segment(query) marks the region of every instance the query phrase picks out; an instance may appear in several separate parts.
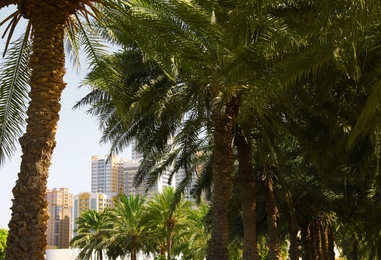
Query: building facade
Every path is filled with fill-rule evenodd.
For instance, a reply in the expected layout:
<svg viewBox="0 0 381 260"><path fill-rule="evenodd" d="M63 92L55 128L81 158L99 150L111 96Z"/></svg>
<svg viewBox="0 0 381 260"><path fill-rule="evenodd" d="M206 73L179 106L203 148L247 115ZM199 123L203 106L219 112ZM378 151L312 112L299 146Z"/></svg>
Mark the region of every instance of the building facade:
<svg viewBox="0 0 381 260"><path fill-rule="evenodd" d="M191 172L192 176L191 178L186 178L186 173L184 168L180 168L176 173L175 180L176 184L176 188L177 187L181 186L181 183L185 178L189 180L189 182L184 191L184 198L187 200L191 200L193 199L192 194L192 190L195 186L198 178L196 171Z"/></svg>
<svg viewBox="0 0 381 260"><path fill-rule="evenodd" d="M92 156L91 161L92 164L91 169L91 192L95 193L118 194L124 192L124 164L123 159L119 159L116 155L110 158L107 156Z"/></svg>
<svg viewBox="0 0 381 260"><path fill-rule="evenodd" d="M134 161L140 161L143 157L143 153L140 153L137 149L137 142L135 138L133 140L132 138L131 145L131 160Z"/></svg>
<svg viewBox="0 0 381 260"><path fill-rule="evenodd" d="M74 236L78 235L75 231L77 229L77 225L75 221L82 213L88 210L94 210L98 212L101 211L105 210L107 208L113 207L114 203L114 198L117 194L111 195L112 194L97 193L83 192L74 196L73 210L74 226Z"/></svg>
<svg viewBox="0 0 381 260"><path fill-rule="evenodd" d="M127 196L130 195L136 195L145 196L150 199L152 193L157 193L162 191L164 187L170 186L176 188L176 181L169 182L169 173L164 173L161 177L157 179L156 183L148 189L147 181L143 180L142 184L136 187L134 185L134 180L137 174L140 165L140 161L126 161L124 164L124 181L125 179L124 188L124 192Z"/></svg>
<svg viewBox="0 0 381 260"><path fill-rule="evenodd" d="M146 186L143 184L137 187L134 186L134 179L136 175L139 168L140 162L136 161L126 161L124 165L124 176L125 174L124 181L125 179L124 186L124 192L127 196L132 195L136 195L145 196L146 194Z"/></svg>
<svg viewBox="0 0 381 260"><path fill-rule="evenodd" d="M62 188L58 189L54 188L52 191L48 190L46 197L48 204L49 219L47 226L47 236L48 248L69 248L69 243L72 237L73 217L73 194L70 193L68 188Z"/></svg>

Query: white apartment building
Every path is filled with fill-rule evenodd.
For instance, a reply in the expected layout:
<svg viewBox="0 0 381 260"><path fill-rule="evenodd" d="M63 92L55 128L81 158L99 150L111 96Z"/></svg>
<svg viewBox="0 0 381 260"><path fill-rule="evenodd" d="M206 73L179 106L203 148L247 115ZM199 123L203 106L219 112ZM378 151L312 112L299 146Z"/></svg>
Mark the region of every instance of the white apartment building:
<svg viewBox="0 0 381 260"><path fill-rule="evenodd" d="M92 156L91 161L92 164L91 169L91 192L96 193L116 194L124 192L124 163L123 159L119 159L117 156L113 156L109 159L107 155L105 156Z"/></svg>

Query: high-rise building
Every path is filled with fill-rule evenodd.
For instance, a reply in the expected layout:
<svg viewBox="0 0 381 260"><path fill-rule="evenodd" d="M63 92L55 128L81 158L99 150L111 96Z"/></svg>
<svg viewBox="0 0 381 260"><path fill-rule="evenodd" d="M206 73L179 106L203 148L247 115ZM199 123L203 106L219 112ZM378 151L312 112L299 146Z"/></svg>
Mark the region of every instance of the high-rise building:
<svg viewBox="0 0 381 260"><path fill-rule="evenodd" d="M132 161L125 163L125 193L128 194L132 193L133 194L145 194L146 189L147 185L145 179L139 187L133 187L133 180L135 177L139 168L141 159L143 159L143 153L137 152L137 142L134 138L131 143L131 155ZM146 193L147 196L150 196L150 193L161 192L164 187L170 186L175 188L176 186L175 175L173 181L169 182L169 173L165 171L161 176L156 182Z"/></svg>
<svg viewBox="0 0 381 260"><path fill-rule="evenodd" d="M92 161L91 190L94 193L99 193L114 194L123 193L124 189L124 163L123 159L118 159L117 155L110 158L107 156L92 156L91 161Z"/></svg>
<svg viewBox="0 0 381 260"><path fill-rule="evenodd" d="M48 247L53 248L69 248L69 243L72 237L73 215L73 194L69 193L69 188L62 188L58 189L54 188L52 191L48 190L46 196L48 204L48 210L50 218L49 218L47 226L47 237Z"/></svg>
<svg viewBox="0 0 381 260"><path fill-rule="evenodd" d="M74 222L74 236L76 236L77 235L75 231L77 227L77 225L75 221L82 213L88 210L102 211L107 208L109 208L113 206L114 196L105 194L103 193L97 193L83 192L74 196L74 216L73 214Z"/></svg>
<svg viewBox="0 0 381 260"><path fill-rule="evenodd" d="M198 178L197 175L196 171L193 171L192 173L192 177L188 184L185 188L184 193L184 198L187 200L192 200L192 190L196 184L197 178ZM175 179L176 185L176 187L179 187L181 182L183 181L186 176L186 173L184 168L180 168L176 173Z"/></svg>
<svg viewBox="0 0 381 260"><path fill-rule="evenodd" d="M150 193L155 192L160 192L163 188L167 186L178 187L185 177L185 169L180 169L174 176L169 184L169 172L165 173L157 180L156 184L152 187L145 194L146 186L144 182L138 187L133 187L133 181L137 173L140 163L141 159L143 158L143 154L138 152L136 148L137 144L134 138L131 143L131 153L132 161L125 162L125 180L124 191L126 195L132 194L136 194L145 195L149 196ZM197 178L196 172L194 172L190 183L185 189L185 193L184 195L186 199L190 200L192 196L191 195L191 189L195 186ZM173 143L173 139L169 139L169 143Z"/></svg>
<svg viewBox="0 0 381 260"><path fill-rule="evenodd" d="M132 153L137 160L129 160L115 156L109 158L106 156L92 156L92 176L91 189L92 193L103 193L111 195L116 195L120 193L123 193L127 195L136 194L149 197L151 193L161 192L164 187L169 186L176 188L177 181L176 174L171 182L169 180L169 172L165 172L159 177L154 185L147 191L147 183L145 179L140 186L136 187L134 185L134 181L140 165L142 154L135 151L135 145L132 148Z"/></svg>
<svg viewBox="0 0 381 260"><path fill-rule="evenodd" d="M169 178L169 174L165 173L159 178L158 178L156 182L152 187L147 190L147 184L146 180L143 180L142 184L137 187L134 186L134 180L137 174L140 165L140 161L126 161L124 164L125 179L124 192L127 195L136 195L138 194L142 196L146 196L149 198L151 197L151 193L156 193L161 192L164 187L169 186L176 187L176 182L172 181L171 183L168 182Z"/></svg>
<svg viewBox="0 0 381 260"><path fill-rule="evenodd" d="M138 151L137 150L137 142L135 138L131 141L131 159L134 161L140 161L143 157L143 153L141 153Z"/></svg>
<svg viewBox="0 0 381 260"><path fill-rule="evenodd" d="M124 187L124 192L127 196L130 195L138 195L142 196L146 195L146 187L143 182L143 184L137 187L134 186L134 179L137 173L138 169L140 165L140 162L136 161L126 161L124 165L125 180Z"/></svg>

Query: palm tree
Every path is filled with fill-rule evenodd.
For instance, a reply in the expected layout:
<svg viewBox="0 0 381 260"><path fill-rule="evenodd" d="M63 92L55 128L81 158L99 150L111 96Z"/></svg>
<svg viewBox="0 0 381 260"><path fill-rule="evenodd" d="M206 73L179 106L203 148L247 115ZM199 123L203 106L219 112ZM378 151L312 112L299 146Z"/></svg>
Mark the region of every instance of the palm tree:
<svg viewBox="0 0 381 260"><path fill-rule="evenodd" d="M244 240L243 246L244 246L242 259L246 260L251 259L255 260L258 259L257 244L256 233L257 235L256 226L256 177L253 162L253 153L251 145L251 138L244 134L243 130L238 128L235 133L234 140L237 149L238 169L238 181L242 213Z"/></svg>
<svg viewBox="0 0 381 260"><path fill-rule="evenodd" d="M239 109L238 94L250 86L250 80L258 77L265 69L265 64L273 59L271 48L262 47L258 52L254 52L246 46L263 46L257 42L265 38L269 40L275 33L279 44L288 37L281 37L285 27L274 19L270 19L265 15L256 15L260 11L265 9L247 2L223 4L223 1L214 5L200 1L193 2L167 1L150 1L131 1L126 4L117 12L113 12L112 21L105 21L105 25L114 33L110 36L122 43L134 41L142 50L145 55L155 61L167 75L183 83L177 90L184 96L188 96L188 102L197 100L198 107L207 112L213 137L213 201L213 212L212 233L209 250L210 254L209 258L219 258L226 259L228 255L228 231L227 212L232 180L232 168L233 156L231 144L233 138L232 131ZM247 61L241 58L249 53L256 59L255 66L248 66ZM262 21L252 21L255 25L243 21L242 17L264 17ZM236 30L236 25L241 23L244 29ZM243 34L235 38L237 31ZM253 231L246 234L254 236ZM123 33L125 40L120 39ZM240 10L247 12L243 15Z"/></svg>
<svg viewBox="0 0 381 260"><path fill-rule="evenodd" d="M163 189L162 193L152 194L152 198L147 203L145 207L145 215L143 218L143 224L147 230L153 237L157 239L159 252L164 255L165 251L168 260L172 260L172 248L178 237L179 232L187 227L187 218L191 205L189 201L181 200L176 207L175 210L172 210L172 202L174 198L175 192L173 188L168 187Z"/></svg>
<svg viewBox="0 0 381 260"><path fill-rule="evenodd" d="M150 243L150 237L148 233L145 233L146 230L142 222L143 212L143 206L145 199L140 197L139 195L135 196L132 195L128 196L121 194L116 202L115 207L108 212L110 216L110 220L113 226L113 229L110 234L110 247L115 244L122 248L123 255L130 254L132 260L136 260L138 251L142 251L148 254L152 249L149 248Z"/></svg>
<svg viewBox="0 0 381 260"><path fill-rule="evenodd" d="M199 66L198 62L215 62L213 47L205 52L200 49L200 44L204 45L203 40L194 38L195 34L184 31L184 28L195 29L188 26L184 27L179 27L176 23L182 19L183 12L177 17L172 13L177 11L177 9L189 12L199 19L196 23L204 27L209 24L209 20L206 14L191 6L183 6L179 3L173 2L174 6L170 5L166 6L166 2L156 3L147 3L143 10L148 10L153 13L157 13L161 20L154 20L149 23L151 26L137 24L136 27L143 30L147 30L144 34L155 38L151 38L148 42L144 42L144 37L142 31L133 31L133 37L137 42L144 52L150 53L155 52L159 56L158 64L173 66L166 58L178 55L174 53L166 54L164 49L172 51L178 49L181 56L186 55L194 55L191 61L186 56L184 60L189 65L208 68L214 66L210 64ZM214 156L214 175L215 180L214 185L215 198L218 198L214 206L216 214L215 219L220 218L214 222L212 240L217 240L210 243L214 246L215 253L225 255L223 258L227 257L227 219L223 216L227 211L227 203L230 192L232 155L230 144L232 137L230 129L232 125L231 121L234 116L229 114L233 113L233 103L223 109L226 99L222 97L222 103L216 110L227 111L222 113L216 112L213 117L215 124L214 128L216 137L215 141ZM199 90L186 87L182 90L190 91L189 95L194 101L198 96L201 100L211 95L207 89ZM198 72L193 71L191 72L201 77L195 81L201 81L212 75L206 69ZM169 47L153 46L157 43L173 44L177 46ZM130 12L127 14L122 13L124 24L129 15L135 12ZM161 38L159 30L171 33ZM129 4L134 4L137 11L139 11L139 3L130 2ZM163 10L168 10L168 8L173 8L171 12L164 13ZM164 67L164 71L171 71L170 67ZM185 51L179 49L179 47L186 47ZM191 20L184 21L187 25ZM163 9L154 9L157 7L163 7ZM133 22L138 21L134 16ZM219 84L217 78L215 86ZM217 148L218 144L225 147L221 147ZM163 21L167 23L162 27ZM205 28L200 28L201 33ZM148 16L150 20L151 18L156 16ZM144 17L142 21L148 21ZM127 34L132 34L130 30ZM199 82L195 85L201 85ZM194 77L188 74L187 76Z"/></svg>
<svg viewBox="0 0 381 260"><path fill-rule="evenodd" d="M200 260L205 259L207 252L207 242L211 236L207 231L207 226L205 222L205 217L208 212L209 208L206 203L200 202L197 208L193 208L189 211L189 215L187 217L187 225L180 230L178 234L179 240L174 244L173 253L179 255L181 254L182 259L189 259Z"/></svg>
<svg viewBox="0 0 381 260"><path fill-rule="evenodd" d="M75 220L78 225L76 232L79 234L70 241L70 245L73 247L77 247L81 248L78 258L83 260L90 259L95 251L96 260L102 260L103 258L104 251L109 244L110 234L112 227L107 211L102 212L98 212L94 210L89 210L83 213L82 213L80 217Z"/></svg>
<svg viewBox="0 0 381 260"><path fill-rule="evenodd" d="M19 136L22 125L26 116L26 132L19 140L23 154L20 168L19 177L13 190L12 216L9 225L10 230L8 236L6 253L8 259L23 259L27 258L44 259L46 244L47 204L45 197L48 172L55 143L55 137L59 115L61 94L66 85L63 81L65 70L64 39L65 33L76 48L81 41L72 37L78 35L74 32L84 28L78 23L78 14L82 14L86 19L90 15L95 15L99 14L93 3L102 1L65 1L53 3L49 1L17 1L9 0L1 2L0 8L10 5L17 5L17 10L3 21L1 25L9 21L7 28L9 33L8 44L17 23L22 17L28 20L25 36L10 54L9 64L14 65L13 69L9 66L3 68L1 75L2 87L2 94L0 100L0 127L0 156L3 160L5 155L10 155L15 142ZM26 95L30 100L26 114L23 109L27 100ZM96 50L84 47L90 52ZM28 49L30 39L32 49ZM84 36L82 40L90 40ZM28 82L30 89L26 87Z"/></svg>

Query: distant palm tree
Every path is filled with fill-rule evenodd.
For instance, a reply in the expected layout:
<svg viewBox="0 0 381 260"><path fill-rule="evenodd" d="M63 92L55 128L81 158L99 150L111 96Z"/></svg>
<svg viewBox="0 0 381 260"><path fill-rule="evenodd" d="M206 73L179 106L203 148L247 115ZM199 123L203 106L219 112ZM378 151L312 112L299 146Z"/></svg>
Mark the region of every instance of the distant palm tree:
<svg viewBox="0 0 381 260"><path fill-rule="evenodd" d="M151 252L153 248L150 248L150 235L145 228L144 224L142 221L143 211L143 207L145 200L138 195L136 196L133 195L127 196L123 194L118 197L114 208L109 211L110 220L113 226L113 230L110 234L110 245L112 249L114 243L115 244L122 249L123 256L124 255L130 254L132 260L137 260L137 253L140 251L147 253Z"/></svg>
<svg viewBox="0 0 381 260"><path fill-rule="evenodd" d="M104 250L106 249L109 243L110 234L112 227L107 210L103 212L98 212L94 210L89 210L85 212L78 218L76 220L78 227L76 231L79 234L70 241L70 245L73 247L82 248L78 256L78 259L85 260L92 258L93 253L95 253L96 259L101 260L103 259Z"/></svg>
<svg viewBox="0 0 381 260"><path fill-rule="evenodd" d="M172 260L172 250L173 244L181 230L187 228L187 218L190 209L191 203L183 199L179 202L174 211L171 207L175 192L173 188L168 187L163 189L162 193L153 194L152 197L145 206L145 214L143 217L143 224L152 237L156 239L157 243L157 249L162 255L166 255L168 260Z"/></svg>
<svg viewBox="0 0 381 260"><path fill-rule="evenodd" d="M180 229L178 233L178 241L174 244L173 253L177 255L181 255L184 260L188 259L197 260L204 260L207 254L207 243L210 238L210 234L207 229L207 226L204 219L209 209L208 204L200 203L197 208L193 208L190 210L186 220L187 225Z"/></svg>

